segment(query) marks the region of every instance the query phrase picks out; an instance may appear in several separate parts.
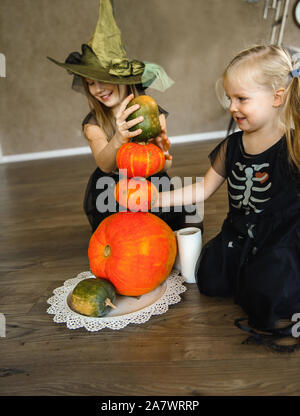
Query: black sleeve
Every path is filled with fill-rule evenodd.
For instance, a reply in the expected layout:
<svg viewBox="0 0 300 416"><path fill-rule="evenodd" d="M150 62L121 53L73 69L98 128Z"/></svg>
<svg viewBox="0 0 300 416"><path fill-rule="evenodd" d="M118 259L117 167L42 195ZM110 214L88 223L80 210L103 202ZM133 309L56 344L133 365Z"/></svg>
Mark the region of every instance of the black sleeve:
<svg viewBox="0 0 300 416"><path fill-rule="evenodd" d="M286 138L282 143L278 153L279 157L279 166L281 170L281 175L286 178L287 181L293 181L297 183L299 187L300 185L300 172L292 158L289 152L286 140ZM292 136L292 142L294 139L292 134Z"/></svg>
<svg viewBox="0 0 300 416"><path fill-rule="evenodd" d="M169 113L161 107L158 105L159 114L164 114L166 118L168 117Z"/></svg>
<svg viewBox="0 0 300 416"><path fill-rule="evenodd" d="M87 114L87 115L82 122L82 128L83 128L85 124L91 124L98 125L98 123L96 119L94 111L91 111L91 112Z"/></svg>
<svg viewBox="0 0 300 416"><path fill-rule="evenodd" d="M221 176L225 178L227 177L226 160L227 148L228 142L228 138L226 138L213 149L208 156L210 160L212 168Z"/></svg>

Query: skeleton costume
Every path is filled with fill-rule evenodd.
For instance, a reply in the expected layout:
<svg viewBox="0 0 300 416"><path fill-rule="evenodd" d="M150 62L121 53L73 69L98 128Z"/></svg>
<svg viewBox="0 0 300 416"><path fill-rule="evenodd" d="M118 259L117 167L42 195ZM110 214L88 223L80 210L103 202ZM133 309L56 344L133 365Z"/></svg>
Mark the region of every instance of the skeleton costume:
<svg viewBox="0 0 300 416"><path fill-rule="evenodd" d="M299 173L289 158L285 136L264 152L256 155L247 154L243 148L242 131L231 135L218 145L210 154L212 166L216 172L227 179L229 206L229 211L219 234L204 246L196 267L197 284L201 293L211 296L233 297L248 315L250 326L262 331L270 331L271 335L261 335L236 321L237 326L253 334L248 340L265 343L274 348L274 340L291 332L289 328L281 331L275 328L275 323L280 319L291 319L294 313L300 313L300 184ZM276 346L279 351L281 346Z"/></svg>

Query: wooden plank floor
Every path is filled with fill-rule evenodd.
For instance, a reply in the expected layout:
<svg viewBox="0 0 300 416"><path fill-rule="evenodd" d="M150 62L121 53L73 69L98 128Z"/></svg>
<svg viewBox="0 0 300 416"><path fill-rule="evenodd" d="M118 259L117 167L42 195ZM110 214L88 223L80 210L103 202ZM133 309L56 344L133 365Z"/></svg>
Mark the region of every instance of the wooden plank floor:
<svg viewBox="0 0 300 416"><path fill-rule="evenodd" d="M1 194L0 200L1 235L0 240L1 271L0 288L0 312L5 313L7 325L6 338L0 338L0 395L90 395L94 396L127 395L300 395L300 351L290 355L274 353L261 346L241 345L246 335L233 325L234 319L245 315L231 299L211 298L201 295L195 285L188 285L181 302L170 307L167 313L153 317L143 325L129 325L122 330L116 331L107 329L94 333L82 329L70 330L63 324L56 324L46 310L49 306L46 302L55 288L62 285L65 280L89 269L87 249L91 231L82 210L82 199L87 180L95 166L91 155L0 165ZM173 146L174 163L170 175L202 176L208 166L207 154L216 144L211 142ZM205 204L204 243L218 232L227 210L226 186L224 186Z"/></svg>

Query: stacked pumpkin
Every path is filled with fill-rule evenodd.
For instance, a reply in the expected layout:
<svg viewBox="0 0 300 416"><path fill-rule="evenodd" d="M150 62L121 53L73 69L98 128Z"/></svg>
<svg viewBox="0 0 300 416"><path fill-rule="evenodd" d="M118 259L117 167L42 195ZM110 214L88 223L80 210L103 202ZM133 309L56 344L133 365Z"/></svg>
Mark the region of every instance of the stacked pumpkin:
<svg viewBox="0 0 300 416"><path fill-rule="evenodd" d="M165 162L164 154L159 147L152 143L148 143L148 140L160 134L160 127L158 107L154 99L148 96L138 96L130 102L129 106L139 103L140 109L130 115L130 119L143 115L144 121L131 129L141 128L142 132L135 141L124 144L117 153L117 165L120 172L127 171L127 177L121 179L116 186L115 191L116 200L128 210L124 212L120 212L110 215L102 221L90 239L88 254L91 272L98 278L85 280L97 280L98 292L93 284L93 295L89 287L81 291L81 298L72 300L74 309L83 314L92 315L89 308L92 300L94 308L94 316L104 316L114 305L115 293L126 296L139 296L150 292L160 285L169 275L175 260L177 248L174 234L170 227L157 216L149 212L152 203L158 196L158 192L155 186L146 178L161 171ZM84 297L88 307L78 310L78 306ZM98 307L99 299L95 294L101 292L101 301ZM84 285L84 279L80 284Z"/></svg>

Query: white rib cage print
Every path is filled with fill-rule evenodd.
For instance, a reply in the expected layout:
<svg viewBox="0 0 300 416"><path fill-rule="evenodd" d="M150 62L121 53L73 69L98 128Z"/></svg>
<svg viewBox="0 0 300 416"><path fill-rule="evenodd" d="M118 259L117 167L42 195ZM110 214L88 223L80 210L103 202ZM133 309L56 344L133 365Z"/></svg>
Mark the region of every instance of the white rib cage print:
<svg viewBox="0 0 300 416"><path fill-rule="evenodd" d="M257 164L252 164L251 167L245 165L238 162L234 164L239 168L231 171L234 178L238 182L233 184L229 176L228 179L229 188L228 192L231 199L231 206L240 209L245 209L247 215L249 214L251 209L253 209L255 213L259 213L264 210L259 208L259 204L269 201L270 197L264 198L264 193L270 189L272 184L269 180L269 173L260 171L265 167L269 167L269 163ZM261 194L261 196L253 196L253 192L257 192ZM237 194L232 194L233 190L240 192ZM263 184L267 182L266 186Z"/></svg>

